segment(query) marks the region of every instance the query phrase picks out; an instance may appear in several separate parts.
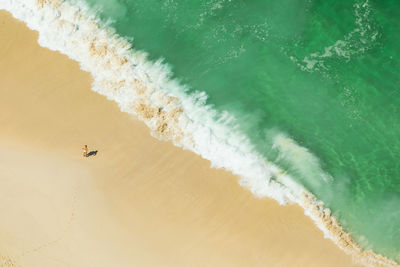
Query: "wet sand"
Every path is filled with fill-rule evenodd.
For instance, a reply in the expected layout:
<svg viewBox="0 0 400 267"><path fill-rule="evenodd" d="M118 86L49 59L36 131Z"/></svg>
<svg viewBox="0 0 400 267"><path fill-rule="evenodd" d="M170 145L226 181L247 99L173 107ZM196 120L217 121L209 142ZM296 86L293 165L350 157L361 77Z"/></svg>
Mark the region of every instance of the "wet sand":
<svg viewBox="0 0 400 267"><path fill-rule="evenodd" d="M281 206L273 200L256 198L249 192L238 185L238 178L223 170L211 169L209 162L192 153L153 138L144 124L127 114L119 111L117 104L90 90L91 76L79 69L78 64L60 53L41 48L37 43L37 34L5 12L0 10L0 238L0 266L98 266L308 266L354 266L352 259L327 239L298 206ZM81 147L85 144L99 152L94 156L83 159Z"/></svg>

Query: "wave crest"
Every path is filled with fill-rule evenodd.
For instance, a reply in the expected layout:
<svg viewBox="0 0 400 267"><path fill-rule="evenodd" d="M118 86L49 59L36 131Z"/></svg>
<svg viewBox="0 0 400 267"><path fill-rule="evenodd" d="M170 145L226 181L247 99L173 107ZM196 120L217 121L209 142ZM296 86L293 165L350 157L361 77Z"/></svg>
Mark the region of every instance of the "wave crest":
<svg viewBox="0 0 400 267"><path fill-rule="evenodd" d="M395 262L369 251L364 251L339 225L328 209L324 209L322 203L277 166L268 161L254 149L249 140L235 128L235 118L227 112L219 114L210 106L206 105L207 96L204 92L188 95L186 88L171 78L171 71L162 61L150 62L146 53L134 50L128 40L118 36L113 29L99 20L95 12L83 2L72 3L60 0L3 0L0 4L0 9L8 10L17 18L27 23L28 27L39 32L39 44L50 49L59 51L80 63L82 69L91 73L93 78L92 89L117 103L122 111L130 113L146 123L151 130L152 135L161 139L170 140L176 145L195 152L211 162L212 167L226 169L240 177L240 184L248 188L258 197L268 197L276 199L280 204L297 203L305 209L305 213L313 219L322 231L340 247L359 261L375 266L398 266ZM300 149L302 155L312 160L312 155L289 139L280 139L275 140L283 156L288 155L287 150ZM282 140L286 140L287 146L282 146ZM319 168L318 161L313 160L315 166Z"/></svg>

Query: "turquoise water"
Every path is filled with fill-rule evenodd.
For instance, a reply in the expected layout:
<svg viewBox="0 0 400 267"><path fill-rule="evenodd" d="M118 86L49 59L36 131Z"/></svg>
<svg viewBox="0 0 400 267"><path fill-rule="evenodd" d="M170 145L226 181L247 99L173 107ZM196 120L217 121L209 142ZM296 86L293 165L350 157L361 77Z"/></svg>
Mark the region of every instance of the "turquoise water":
<svg viewBox="0 0 400 267"><path fill-rule="evenodd" d="M279 1L263 0L86 0L89 4L101 9L102 19L113 21L112 25L120 35L131 38L134 48L148 52L152 60L163 58L171 67L176 78L189 87L191 92L204 90L209 96L208 103L220 111L227 110L236 116L240 130L245 133L261 154L284 169L328 206L345 229L353 234L356 240L368 248L400 262L400 52L398 31L400 23L400 2L393 0L378 1L352 0L283 0ZM290 149L277 140L277 136L285 136L308 149L307 153Z"/></svg>

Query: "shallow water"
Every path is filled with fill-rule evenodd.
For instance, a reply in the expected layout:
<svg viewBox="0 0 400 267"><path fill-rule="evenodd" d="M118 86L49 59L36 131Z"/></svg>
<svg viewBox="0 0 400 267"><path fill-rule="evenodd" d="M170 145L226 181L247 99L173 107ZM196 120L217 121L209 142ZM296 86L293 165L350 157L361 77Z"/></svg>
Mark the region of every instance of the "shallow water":
<svg viewBox="0 0 400 267"><path fill-rule="evenodd" d="M130 38L135 49L146 51L153 60L163 58L172 69L175 77L189 88L189 92L204 91L209 97L207 103L219 111L228 111L236 117L235 125L249 138L260 154L282 168L326 204L344 227L365 247L400 261L400 102L399 47L398 26L400 22L400 1L335 0L317 1L295 0L288 1L256 0L162 0L85 0L98 9L104 21L111 20L118 34Z"/></svg>

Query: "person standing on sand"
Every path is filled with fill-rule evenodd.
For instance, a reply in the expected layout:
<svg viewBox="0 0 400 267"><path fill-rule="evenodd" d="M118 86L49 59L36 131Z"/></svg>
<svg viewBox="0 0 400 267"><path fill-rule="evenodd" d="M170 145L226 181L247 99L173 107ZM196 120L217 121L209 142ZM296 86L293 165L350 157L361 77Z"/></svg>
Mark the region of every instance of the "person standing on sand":
<svg viewBox="0 0 400 267"><path fill-rule="evenodd" d="M83 157L87 157L88 155L88 148L86 144L82 149L83 149Z"/></svg>

